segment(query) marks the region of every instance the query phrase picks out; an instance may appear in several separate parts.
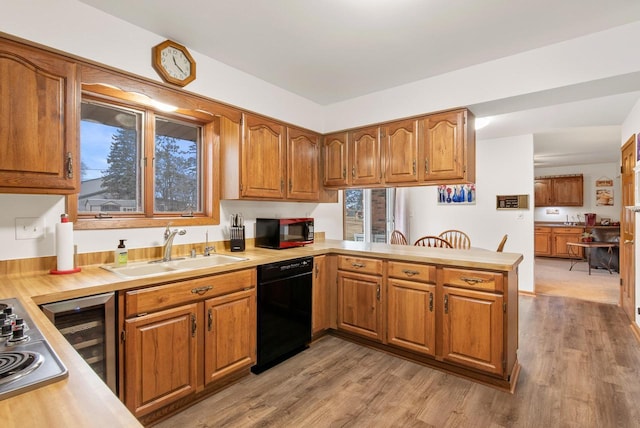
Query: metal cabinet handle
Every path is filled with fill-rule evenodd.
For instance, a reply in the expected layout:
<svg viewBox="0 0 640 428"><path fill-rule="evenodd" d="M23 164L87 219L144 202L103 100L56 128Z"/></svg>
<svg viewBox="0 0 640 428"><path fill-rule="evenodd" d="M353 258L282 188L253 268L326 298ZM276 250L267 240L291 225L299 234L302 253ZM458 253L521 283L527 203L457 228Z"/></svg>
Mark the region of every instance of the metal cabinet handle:
<svg viewBox="0 0 640 428"><path fill-rule="evenodd" d="M380 285L378 282L376 292L376 297L379 302L381 298L381 296L380 292L381 293Z"/></svg>
<svg viewBox="0 0 640 428"><path fill-rule="evenodd" d="M448 306L448 295L445 294L444 299L444 310L445 314L448 314L449 307Z"/></svg>
<svg viewBox="0 0 640 428"><path fill-rule="evenodd" d="M354 165L352 168L352 178L355 178L356 176L356 169Z"/></svg>
<svg viewBox="0 0 640 428"><path fill-rule="evenodd" d="M211 331L212 327L213 319L212 308L209 308L208 311L208 331Z"/></svg>
<svg viewBox="0 0 640 428"><path fill-rule="evenodd" d="M429 172L428 165L428 159L425 159L425 173L427 174Z"/></svg>
<svg viewBox="0 0 640 428"><path fill-rule="evenodd" d="M201 287L193 288L191 291L192 294L196 294L201 295L205 294L205 293L213 288L212 286L205 286Z"/></svg>
<svg viewBox="0 0 640 428"><path fill-rule="evenodd" d="M413 166L412 171L414 176L416 173L416 161L414 158L413 162Z"/></svg>
<svg viewBox="0 0 640 428"><path fill-rule="evenodd" d="M195 337L196 335L196 317L193 313L191 316L192 330L192 337Z"/></svg>
<svg viewBox="0 0 640 428"><path fill-rule="evenodd" d="M353 267L358 268L362 268L366 267L366 265L362 263L353 262L352 265Z"/></svg>
<svg viewBox="0 0 640 428"><path fill-rule="evenodd" d="M624 244L634 244L634 240L626 240L625 239Z"/></svg>
<svg viewBox="0 0 640 428"><path fill-rule="evenodd" d="M482 283L486 282L485 279L480 278L464 277L460 277L460 281L461 280L471 285L476 285L474 284Z"/></svg>
<svg viewBox="0 0 640 428"><path fill-rule="evenodd" d="M67 177L68 179L72 179L73 177L73 161L72 154L71 152L67 152Z"/></svg>
<svg viewBox="0 0 640 428"><path fill-rule="evenodd" d="M402 272L406 275L410 277L414 276L419 274L419 271L411 270L407 269L403 269Z"/></svg>
<svg viewBox="0 0 640 428"><path fill-rule="evenodd" d="M431 291L429 294L429 311L432 312L433 312L433 294Z"/></svg>
<svg viewBox="0 0 640 428"><path fill-rule="evenodd" d="M317 264L315 264L315 275L316 279L318 278L319 274L319 269Z"/></svg>

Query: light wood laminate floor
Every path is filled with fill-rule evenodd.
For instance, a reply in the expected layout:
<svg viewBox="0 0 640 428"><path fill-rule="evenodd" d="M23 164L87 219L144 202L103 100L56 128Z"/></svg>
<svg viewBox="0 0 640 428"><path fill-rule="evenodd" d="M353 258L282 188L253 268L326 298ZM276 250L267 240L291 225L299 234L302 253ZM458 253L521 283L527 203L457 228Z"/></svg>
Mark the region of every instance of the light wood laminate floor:
<svg viewBox="0 0 640 428"><path fill-rule="evenodd" d="M160 427L505 427L640 427L640 376L640 347L632 333L627 319L618 306L552 296L520 296L520 348L518 354L522 368L515 394L510 394L330 336L315 342L311 348L258 376L253 375L159 424Z"/></svg>

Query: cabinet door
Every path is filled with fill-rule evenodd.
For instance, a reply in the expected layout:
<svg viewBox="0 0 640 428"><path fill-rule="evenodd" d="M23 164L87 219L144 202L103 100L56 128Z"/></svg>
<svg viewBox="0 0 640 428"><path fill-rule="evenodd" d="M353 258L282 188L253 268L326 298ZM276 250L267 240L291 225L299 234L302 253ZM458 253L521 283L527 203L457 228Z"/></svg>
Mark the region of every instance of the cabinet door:
<svg viewBox="0 0 640 428"><path fill-rule="evenodd" d="M421 133L422 164L420 168L423 181L456 180L465 178L464 135L465 120L463 110L431 115L423 119Z"/></svg>
<svg viewBox="0 0 640 428"><path fill-rule="evenodd" d="M79 169L77 141L77 91L76 64L51 54L0 39L0 188L24 190L29 193L55 193L64 194L73 193L79 185Z"/></svg>
<svg viewBox="0 0 640 428"><path fill-rule="evenodd" d="M377 276L338 271L338 328L371 339L382 341L382 336L381 291L381 278Z"/></svg>
<svg viewBox="0 0 640 428"><path fill-rule="evenodd" d="M250 115L245 115L244 122L242 152L242 168L241 197L248 197L284 199L285 195L284 181L286 156L285 147L285 128L282 124Z"/></svg>
<svg viewBox="0 0 640 428"><path fill-rule="evenodd" d="M434 309L435 285L389 278L388 283L388 326L387 339L388 343L427 355L435 355L435 313Z"/></svg>
<svg viewBox="0 0 640 428"><path fill-rule="evenodd" d="M326 330L330 327L329 310L329 290L327 281L326 264L326 256L316 256L314 259L314 268L312 288L312 333L315 334Z"/></svg>
<svg viewBox="0 0 640 428"><path fill-rule="evenodd" d="M468 367L499 375L503 375L503 346L504 342L503 311L503 295L445 286L443 290L442 312L443 316L443 330L442 353L445 360Z"/></svg>
<svg viewBox="0 0 640 428"><path fill-rule="evenodd" d="M364 185L377 184L381 183L382 174L381 173L379 127L372 127L350 132L350 146L351 184L353 185Z"/></svg>
<svg viewBox="0 0 640 428"><path fill-rule="evenodd" d="M323 140L323 178L325 186L345 186L348 182L347 174L348 160L348 133L338 133L325 136Z"/></svg>
<svg viewBox="0 0 640 428"><path fill-rule="evenodd" d="M582 258L583 254L583 248L574 248L569 252L567 244L569 242L580 242L582 233L582 229L570 228L556 228L552 234L552 241L553 255L557 257L574 258Z"/></svg>
<svg viewBox="0 0 640 428"><path fill-rule="evenodd" d="M126 337L125 342L125 404L135 416L139 417L170 403L196 392L197 356L196 347L197 303L157 312L153 314L125 320Z"/></svg>
<svg viewBox="0 0 640 428"><path fill-rule="evenodd" d="M557 177L552 179L554 205L563 206L583 206L583 175L577 175L575 176Z"/></svg>
<svg viewBox="0 0 640 428"><path fill-rule="evenodd" d="M536 227L535 230L535 244L534 242L535 254L537 256L552 256L551 236L551 232L550 228L540 227Z"/></svg>
<svg viewBox="0 0 640 428"><path fill-rule="evenodd" d="M548 206L552 205L552 194L551 179L535 179L534 184L535 206Z"/></svg>
<svg viewBox="0 0 640 428"><path fill-rule="evenodd" d="M316 134L295 129L288 128L287 153L287 173L288 177L287 194L287 199L318 201L320 184L319 181L320 137Z"/></svg>
<svg viewBox="0 0 640 428"><path fill-rule="evenodd" d="M418 120L407 120L390 124L381 129L381 136L384 142L385 158L384 179L386 183L415 183L417 180L418 136Z"/></svg>
<svg viewBox="0 0 640 428"><path fill-rule="evenodd" d="M233 372L249 367L255 363L256 359L256 288L251 289L216 298L210 299L205 302L205 312L206 316L204 362L205 378L205 384L215 381Z"/></svg>

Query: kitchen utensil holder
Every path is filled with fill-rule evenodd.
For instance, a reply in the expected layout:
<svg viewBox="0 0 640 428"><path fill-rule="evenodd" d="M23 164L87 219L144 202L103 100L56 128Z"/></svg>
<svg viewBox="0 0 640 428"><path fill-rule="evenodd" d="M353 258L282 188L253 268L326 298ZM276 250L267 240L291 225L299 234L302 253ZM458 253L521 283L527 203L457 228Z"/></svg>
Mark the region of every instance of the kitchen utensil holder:
<svg viewBox="0 0 640 428"><path fill-rule="evenodd" d="M230 251L234 252L245 251L245 229L244 225L239 227L230 227Z"/></svg>

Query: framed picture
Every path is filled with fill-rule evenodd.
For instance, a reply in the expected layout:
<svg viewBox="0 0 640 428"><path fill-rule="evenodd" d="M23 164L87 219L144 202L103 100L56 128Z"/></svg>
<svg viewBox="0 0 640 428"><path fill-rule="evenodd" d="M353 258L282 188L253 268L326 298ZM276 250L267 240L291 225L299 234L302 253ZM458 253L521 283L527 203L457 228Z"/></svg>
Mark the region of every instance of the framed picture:
<svg viewBox="0 0 640 428"><path fill-rule="evenodd" d="M607 189L596 189L596 206L613 206L614 202L613 189Z"/></svg>
<svg viewBox="0 0 640 428"><path fill-rule="evenodd" d="M475 184L462 184L460 185L442 185L438 186L438 205L475 205L476 201L476 189Z"/></svg>

